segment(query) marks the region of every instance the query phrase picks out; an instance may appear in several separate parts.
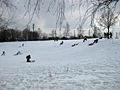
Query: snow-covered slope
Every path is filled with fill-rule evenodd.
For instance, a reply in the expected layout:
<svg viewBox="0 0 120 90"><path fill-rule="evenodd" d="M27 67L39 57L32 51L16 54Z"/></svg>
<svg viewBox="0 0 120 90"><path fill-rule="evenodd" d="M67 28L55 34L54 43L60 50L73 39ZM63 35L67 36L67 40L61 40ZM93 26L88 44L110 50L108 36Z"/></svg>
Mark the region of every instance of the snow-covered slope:
<svg viewBox="0 0 120 90"><path fill-rule="evenodd" d="M0 56L0 90L120 90L120 40L110 39L112 40L101 39L97 44L90 46L87 45L92 42L93 42L93 39L88 40L88 41L83 43L82 40L74 40L64 41L63 45L60 46L59 44L61 41L56 42L50 41L42 41L20 42L12 42L0 43L0 52L2 55L2 51L6 51L5 56ZM35 60L35 62L29 63L26 62L26 56L30 54L32 56L31 60ZM19 51L24 54L20 55L14 55L14 54ZM70 46L77 43L79 43L79 44L73 47ZM21 47L22 43L24 43L24 47Z"/></svg>

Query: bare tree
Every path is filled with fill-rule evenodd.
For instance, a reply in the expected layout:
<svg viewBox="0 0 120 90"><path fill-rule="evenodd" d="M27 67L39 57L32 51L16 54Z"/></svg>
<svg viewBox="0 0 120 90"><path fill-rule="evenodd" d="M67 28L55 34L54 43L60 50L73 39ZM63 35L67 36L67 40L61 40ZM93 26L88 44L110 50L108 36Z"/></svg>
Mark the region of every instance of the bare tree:
<svg viewBox="0 0 120 90"><path fill-rule="evenodd" d="M43 38L42 37L42 32L41 28L38 28L39 39Z"/></svg>
<svg viewBox="0 0 120 90"><path fill-rule="evenodd" d="M64 37L69 37L70 35L70 26L68 22L67 21L65 28L64 33L63 31Z"/></svg>
<svg viewBox="0 0 120 90"><path fill-rule="evenodd" d="M47 39L48 38L48 34L44 32L42 34L42 39Z"/></svg>
<svg viewBox="0 0 120 90"><path fill-rule="evenodd" d="M52 33L50 34L53 39L56 37L56 31L54 29L50 32Z"/></svg>
<svg viewBox="0 0 120 90"><path fill-rule="evenodd" d="M102 37L102 34L100 28L96 26L94 26L93 31L93 36L94 38L98 38Z"/></svg>
<svg viewBox="0 0 120 90"><path fill-rule="evenodd" d="M108 31L108 35L107 36L109 40L110 27L114 25L115 25L116 22L119 15L120 14L114 14L112 10L107 6L106 10L105 8L104 11L100 17L98 21L98 24L103 27L107 29Z"/></svg>
<svg viewBox="0 0 120 90"><path fill-rule="evenodd" d="M79 38L83 38L84 32L81 28L81 26L80 26L77 28L78 32L78 36Z"/></svg>

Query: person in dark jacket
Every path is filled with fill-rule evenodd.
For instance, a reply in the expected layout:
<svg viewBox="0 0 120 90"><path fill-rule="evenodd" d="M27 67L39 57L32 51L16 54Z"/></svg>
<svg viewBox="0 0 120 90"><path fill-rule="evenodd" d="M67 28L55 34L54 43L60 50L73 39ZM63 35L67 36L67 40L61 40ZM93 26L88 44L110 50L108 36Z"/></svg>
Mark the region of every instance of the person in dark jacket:
<svg viewBox="0 0 120 90"><path fill-rule="evenodd" d="M63 45L64 42L63 41L59 44L62 45Z"/></svg>
<svg viewBox="0 0 120 90"><path fill-rule="evenodd" d="M30 61L31 57L31 56L29 55L26 56L27 62L32 62Z"/></svg>
<svg viewBox="0 0 120 90"><path fill-rule="evenodd" d="M84 37L83 42L87 41L87 39L88 38Z"/></svg>
<svg viewBox="0 0 120 90"><path fill-rule="evenodd" d="M112 32L110 32L110 38L112 38Z"/></svg>

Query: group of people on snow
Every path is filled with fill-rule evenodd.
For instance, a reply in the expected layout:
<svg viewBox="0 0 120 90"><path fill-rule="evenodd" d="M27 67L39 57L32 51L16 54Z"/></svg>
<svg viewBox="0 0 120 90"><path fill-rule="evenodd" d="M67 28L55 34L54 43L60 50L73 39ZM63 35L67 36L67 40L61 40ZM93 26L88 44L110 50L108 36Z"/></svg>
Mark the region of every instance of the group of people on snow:
<svg viewBox="0 0 120 90"><path fill-rule="evenodd" d="M87 45L90 46L91 46L95 44L96 43L98 43L98 40L103 38L98 38L100 39L96 39L91 43ZM111 32L108 34L109 33L104 33L104 38L108 38L108 36L109 34L110 38L112 38L112 33ZM25 62L33 62L29 59L31 59L31 55L27 55L26 57L27 61ZM18 52L13 55L22 55L22 54L19 50ZM4 51L3 50L1 56L5 56L6 52ZM83 42L87 41L87 37L84 37ZM73 44L72 47L73 47L79 44L80 43L75 43L77 44ZM64 42L63 41L59 44L62 45L63 45ZM21 46L24 47L24 43L23 42Z"/></svg>
<svg viewBox="0 0 120 90"><path fill-rule="evenodd" d="M112 32L108 33L104 33L104 38L111 38L111 40L113 35Z"/></svg>
<svg viewBox="0 0 120 90"><path fill-rule="evenodd" d="M26 57L27 61L25 62L35 62L30 60L31 59L31 55L27 55ZM19 51L15 53L14 56L19 55L20 55L24 54L20 52L22 51ZM4 52L3 50L1 56L5 56L6 54L5 50ZM23 45L19 46L20 47L24 47L24 43L21 44Z"/></svg>

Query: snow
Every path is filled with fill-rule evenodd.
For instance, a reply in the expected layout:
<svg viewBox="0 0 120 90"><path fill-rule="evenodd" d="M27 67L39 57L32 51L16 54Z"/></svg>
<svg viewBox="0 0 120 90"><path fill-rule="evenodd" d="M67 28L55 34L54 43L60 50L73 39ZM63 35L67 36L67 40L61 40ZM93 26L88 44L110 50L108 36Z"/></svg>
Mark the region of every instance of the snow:
<svg viewBox="0 0 120 90"><path fill-rule="evenodd" d="M90 46L87 45L92 42L93 42L94 39L89 39L88 41L83 43L82 40L65 40L63 45L60 46L59 44L61 41L56 42L52 41L38 41L16 42L8 42L0 43L0 51L1 55L3 51L7 52L5 56L0 56L0 90L120 90L120 40L118 39L111 39L109 40L105 39L99 40L97 44ZM31 60L35 60L35 62L29 63L26 62L26 56L30 54L32 56ZM20 55L14 55L19 51L24 54ZM80 44L73 47L70 46L76 43ZM20 46L24 43L24 47Z"/></svg>

